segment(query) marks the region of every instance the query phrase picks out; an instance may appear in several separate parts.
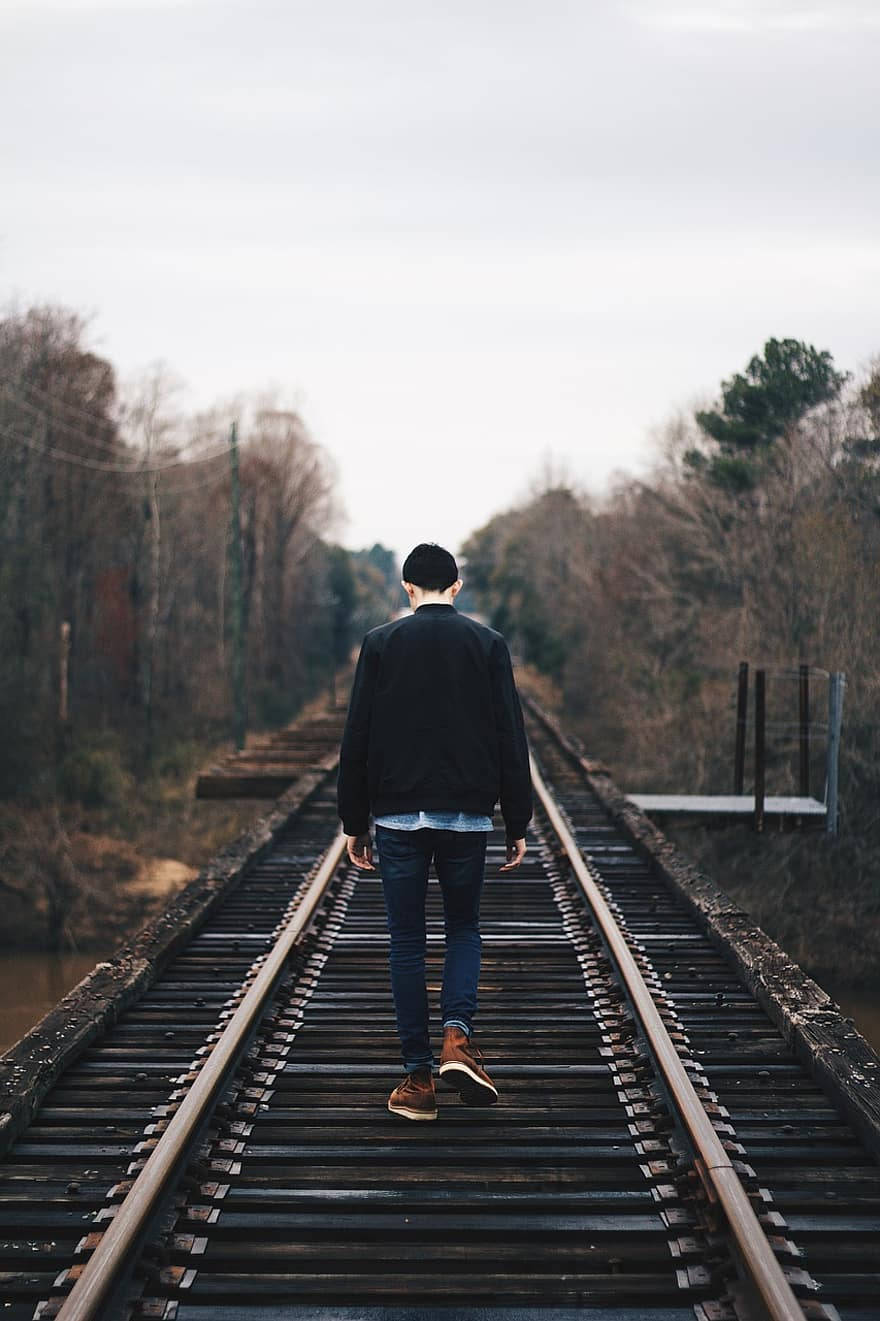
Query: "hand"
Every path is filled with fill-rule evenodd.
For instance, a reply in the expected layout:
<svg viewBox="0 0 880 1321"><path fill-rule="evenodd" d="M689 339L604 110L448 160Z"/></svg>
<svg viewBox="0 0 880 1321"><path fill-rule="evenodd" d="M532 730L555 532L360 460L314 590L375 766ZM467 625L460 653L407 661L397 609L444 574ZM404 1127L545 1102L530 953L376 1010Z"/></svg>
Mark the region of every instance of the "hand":
<svg viewBox="0 0 880 1321"><path fill-rule="evenodd" d="M375 870L372 860L372 841L369 831L363 834L354 836L346 836L346 846L348 858L358 868L364 870Z"/></svg>
<svg viewBox="0 0 880 1321"><path fill-rule="evenodd" d="M524 837L513 841L507 839L506 849L507 862L500 867L499 871L505 871L513 869L519 866L526 852L526 841Z"/></svg>

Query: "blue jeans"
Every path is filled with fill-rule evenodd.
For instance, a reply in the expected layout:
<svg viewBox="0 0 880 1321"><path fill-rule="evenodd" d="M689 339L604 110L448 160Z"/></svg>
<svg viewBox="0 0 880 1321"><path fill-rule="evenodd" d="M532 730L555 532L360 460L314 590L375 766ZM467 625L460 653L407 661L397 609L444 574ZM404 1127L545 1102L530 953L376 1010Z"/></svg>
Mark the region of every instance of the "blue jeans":
<svg viewBox="0 0 880 1321"><path fill-rule="evenodd" d="M413 831L396 830L376 824L376 840L390 940L391 984L404 1065L408 1072L420 1066L433 1066L425 971L426 937L425 904L430 860L434 859L444 906L446 947L441 1002L442 1026L459 1026L469 1034L476 1009L480 961L479 905L484 873L488 832L423 828Z"/></svg>

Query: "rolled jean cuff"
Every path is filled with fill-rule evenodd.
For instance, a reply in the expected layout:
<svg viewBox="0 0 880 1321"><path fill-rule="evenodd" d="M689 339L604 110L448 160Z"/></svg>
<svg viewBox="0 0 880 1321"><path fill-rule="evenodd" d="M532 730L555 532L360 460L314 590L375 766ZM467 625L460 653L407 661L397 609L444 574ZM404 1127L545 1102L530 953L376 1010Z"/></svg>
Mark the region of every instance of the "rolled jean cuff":
<svg viewBox="0 0 880 1321"><path fill-rule="evenodd" d="M434 1060L432 1052L425 1057L404 1060L404 1069L408 1074L419 1068L430 1068L433 1072L434 1064Z"/></svg>
<svg viewBox="0 0 880 1321"><path fill-rule="evenodd" d="M469 1037L472 1030L471 1025L462 1019L456 1018L446 1018L443 1023L443 1028L453 1027L457 1027L466 1033Z"/></svg>

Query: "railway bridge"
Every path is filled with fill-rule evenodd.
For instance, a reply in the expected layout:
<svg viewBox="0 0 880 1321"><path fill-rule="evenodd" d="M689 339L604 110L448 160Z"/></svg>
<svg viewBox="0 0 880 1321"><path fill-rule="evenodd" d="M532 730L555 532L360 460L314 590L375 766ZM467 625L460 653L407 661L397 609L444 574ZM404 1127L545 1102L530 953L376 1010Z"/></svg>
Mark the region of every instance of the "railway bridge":
<svg viewBox="0 0 880 1321"><path fill-rule="evenodd" d="M880 1319L880 1061L828 997L704 876L695 870L546 713L527 698L527 721L539 801L522 867L500 876L504 837L491 840L484 901L479 1043L502 1093L498 1107L473 1110L447 1092L436 1124L409 1124L388 1113L384 1101L401 1068L386 973L386 938L379 880L348 865L335 812L334 780L341 715L331 712L283 735L297 768L268 813L213 860L167 910L85 980L0 1061L0 1303L7 1318L166 1318L170 1321L575 1321L749 1321L764 1318ZM430 887L428 972L435 999L441 970L442 922L437 886ZM278 756L268 747L255 761L264 771Z"/></svg>

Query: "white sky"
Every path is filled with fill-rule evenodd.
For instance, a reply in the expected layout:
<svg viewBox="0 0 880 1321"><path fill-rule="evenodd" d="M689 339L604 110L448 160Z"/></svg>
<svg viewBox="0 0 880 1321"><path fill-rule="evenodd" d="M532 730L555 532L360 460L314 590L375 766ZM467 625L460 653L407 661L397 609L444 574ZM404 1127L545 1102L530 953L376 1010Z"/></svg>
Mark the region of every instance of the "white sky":
<svg viewBox="0 0 880 1321"><path fill-rule="evenodd" d="M875 4L732 0L686 4L655 0L362 0L0 1L0 299L60 301L93 316L94 342L127 375L162 357L189 382L193 407L242 389L278 384L336 460L347 517L339 538L354 548L380 540L403 554L418 540L437 539L455 551L468 532L524 494L548 451L588 488L601 492L613 470L640 471L650 459L649 429L741 367L770 335L799 337L832 351L839 367L856 368L880 350L880 170L880 8Z"/></svg>

